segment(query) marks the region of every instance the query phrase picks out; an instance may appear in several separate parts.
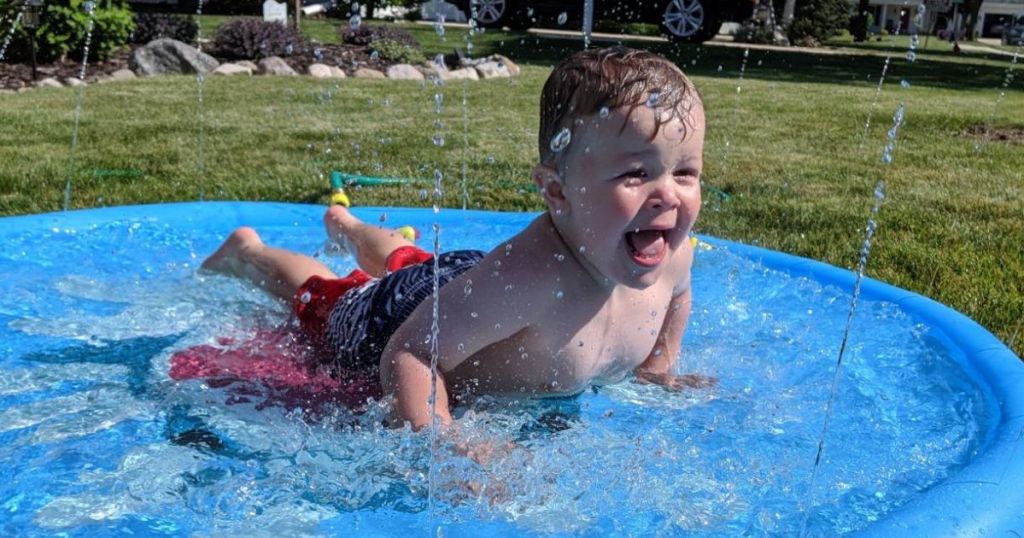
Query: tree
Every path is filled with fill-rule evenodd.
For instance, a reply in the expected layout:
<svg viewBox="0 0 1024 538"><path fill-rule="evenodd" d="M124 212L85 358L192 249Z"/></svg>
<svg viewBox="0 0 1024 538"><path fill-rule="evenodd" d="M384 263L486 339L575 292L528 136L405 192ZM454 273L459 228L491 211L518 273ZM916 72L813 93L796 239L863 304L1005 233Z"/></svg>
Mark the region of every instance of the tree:
<svg viewBox="0 0 1024 538"><path fill-rule="evenodd" d="M862 42L866 41L867 37L869 22L869 0L859 0L856 13L851 19L851 31L855 42Z"/></svg>
<svg viewBox="0 0 1024 538"><path fill-rule="evenodd" d="M965 24L965 39L971 41L976 40L975 29L977 25L980 10L983 0L965 0L964 9L966 15Z"/></svg>

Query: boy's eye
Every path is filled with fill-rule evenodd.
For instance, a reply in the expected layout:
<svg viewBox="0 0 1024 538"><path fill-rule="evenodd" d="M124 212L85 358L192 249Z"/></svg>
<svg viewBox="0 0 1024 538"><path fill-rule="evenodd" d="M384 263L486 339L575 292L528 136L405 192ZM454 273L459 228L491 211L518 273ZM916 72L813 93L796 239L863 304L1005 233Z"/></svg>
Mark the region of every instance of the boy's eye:
<svg viewBox="0 0 1024 538"><path fill-rule="evenodd" d="M673 173L676 179L681 182L689 181L695 179L699 178L699 174L696 170L689 169L685 170L679 170Z"/></svg>
<svg viewBox="0 0 1024 538"><path fill-rule="evenodd" d="M646 178L647 176L646 172L642 169L633 169L622 174L618 177L619 179L638 178Z"/></svg>

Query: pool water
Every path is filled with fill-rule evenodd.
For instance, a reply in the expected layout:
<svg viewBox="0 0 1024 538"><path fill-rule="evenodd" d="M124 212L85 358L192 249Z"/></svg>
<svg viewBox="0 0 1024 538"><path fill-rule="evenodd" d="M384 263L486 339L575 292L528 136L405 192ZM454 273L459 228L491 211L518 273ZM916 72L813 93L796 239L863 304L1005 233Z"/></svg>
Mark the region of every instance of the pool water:
<svg viewBox="0 0 1024 538"><path fill-rule="evenodd" d="M968 464L992 433L991 403L939 338L891 302L861 301L837 390L836 409L813 490L811 475L851 292L766 268L719 245L699 248L694 270L694 307L678 370L717 377L718 387L674 393L628 381L563 400L519 402L485 397L458 412L472 436L515 445L482 466L443 449L437 459L433 511L428 509L429 444L426 435L383 428L384 407L372 401L361 413L331 405L312 412L276 398L272 390L255 383L218 384L170 379L169 358L175 351L290 323L288 310L249 286L223 277L196 275L196 267L239 224L253 224L268 243L311 254L322 248L321 207L277 204L204 204L108 210L53 216L50 226L0 226L0 441L0 534L25 536L183 535L394 535L411 532L453 536L520 535L795 535L805 521L810 536L842 534L864 528ZM441 211L443 248L492 248L527 224L533 215ZM368 221L430 229L432 211L359 208L355 213ZM323 258L340 273L352 269L351 260Z"/></svg>

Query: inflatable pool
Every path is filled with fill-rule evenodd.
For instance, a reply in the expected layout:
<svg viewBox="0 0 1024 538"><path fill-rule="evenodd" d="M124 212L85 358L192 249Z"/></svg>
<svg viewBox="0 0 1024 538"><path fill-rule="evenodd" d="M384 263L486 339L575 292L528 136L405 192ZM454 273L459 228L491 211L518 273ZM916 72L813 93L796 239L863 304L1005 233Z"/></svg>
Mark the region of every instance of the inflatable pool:
<svg viewBox="0 0 1024 538"><path fill-rule="evenodd" d="M4 535L258 535L392 535L441 529L445 536L570 535L796 535L806 525L807 535L991 536L1024 533L1024 364L974 321L923 297L870 279L864 281L817 481L810 485L815 454L854 277L849 271L767 250L709 238L699 251L694 272L695 305L679 368L719 378L716 389L674 393L627 382L599 388L571 400L521 402L484 398L457 413L481 437L515 442L517 448L484 466L445 452L437 457L441 482L429 511L426 476L431 458L423 435L381 427L382 407L371 401L357 411L329 403L315 412L282 402L274 387L256 380L172 379L169 357L194 345L215 345L288 325L288 310L235 280L197 275L194 269L228 232L241 224L256 227L267 242L312 254L322 247L321 206L213 202L121 207L0 219L0 451L5 464L0 489L0 529ZM534 218L532 214L357 207L364 220L428 230L438 221L443 248L491 248ZM351 261L324 259L343 272Z"/></svg>

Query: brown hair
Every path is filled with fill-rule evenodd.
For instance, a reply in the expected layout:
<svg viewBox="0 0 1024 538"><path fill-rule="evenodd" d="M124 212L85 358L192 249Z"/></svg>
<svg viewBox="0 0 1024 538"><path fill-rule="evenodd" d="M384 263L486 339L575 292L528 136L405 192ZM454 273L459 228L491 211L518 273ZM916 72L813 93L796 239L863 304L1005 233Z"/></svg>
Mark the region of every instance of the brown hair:
<svg viewBox="0 0 1024 538"><path fill-rule="evenodd" d="M603 107L612 110L625 106L629 107L627 115L642 104L664 110L669 114L657 114L653 139L663 123L679 118L686 126L691 107L701 100L695 88L682 71L675 65L661 56L651 52L619 46L585 50L574 54L557 66L547 80L542 92L540 108L540 128L538 142L541 163L553 164L559 152L552 149L552 140L565 129L572 133L574 120L598 113Z"/></svg>

